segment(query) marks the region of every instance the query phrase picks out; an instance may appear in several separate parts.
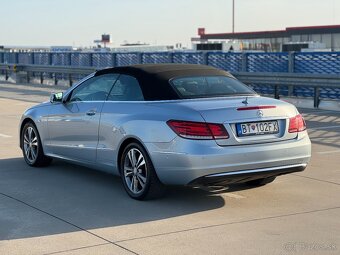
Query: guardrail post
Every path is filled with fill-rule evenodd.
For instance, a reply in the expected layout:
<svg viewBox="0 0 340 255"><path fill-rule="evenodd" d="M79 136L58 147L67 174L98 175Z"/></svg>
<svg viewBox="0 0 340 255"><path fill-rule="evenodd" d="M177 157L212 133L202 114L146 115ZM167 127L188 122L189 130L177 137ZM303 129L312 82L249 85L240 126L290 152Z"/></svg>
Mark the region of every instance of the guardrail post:
<svg viewBox="0 0 340 255"><path fill-rule="evenodd" d="M115 67L116 65L116 53L112 53L112 67Z"/></svg>
<svg viewBox="0 0 340 255"><path fill-rule="evenodd" d="M53 62L52 53L47 53L47 64L49 65L53 65ZM49 73L48 76L48 78L53 78L53 76L57 75L54 73Z"/></svg>
<svg viewBox="0 0 340 255"><path fill-rule="evenodd" d="M32 53L34 52L30 53L30 58L29 62L32 66L34 63L34 53Z"/></svg>
<svg viewBox="0 0 340 255"><path fill-rule="evenodd" d="M243 72L247 72L247 63L248 59L247 61L248 54L243 52L242 55L242 62L241 71Z"/></svg>
<svg viewBox="0 0 340 255"><path fill-rule="evenodd" d="M169 63L173 63L174 56L173 52L169 52L168 55L168 61Z"/></svg>
<svg viewBox="0 0 340 255"><path fill-rule="evenodd" d="M295 61L294 63L295 57L295 53L293 52L289 52L288 57L288 72L290 73L294 73L294 67ZM292 85L288 85L288 96L292 96L294 91L294 87Z"/></svg>
<svg viewBox="0 0 340 255"><path fill-rule="evenodd" d="M52 53L48 53L47 58L48 65L52 65Z"/></svg>
<svg viewBox="0 0 340 255"><path fill-rule="evenodd" d="M32 65L36 64L35 63L35 61L34 52L33 52L28 56L30 56L29 63ZM26 75L27 83L30 83L30 78L32 74L33 77L33 72L26 71Z"/></svg>
<svg viewBox="0 0 340 255"><path fill-rule="evenodd" d="M8 67L5 71L5 80L8 81L9 77L9 73L10 67L9 65Z"/></svg>
<svg viewBox="0 0 340 255"><path fill-rule="evenodd" d="M73 85L72 74L70 74L68 75L69 79L69 86L71 87Z"/></svg>
<svg viewBox="0 0 340 255"><path fill-rule="evenodd" d="M203 62L204 65L208 65L208 52L202 52Z"/></svg>
<svg viewBox="0 0 340 255"><path fill-rule="evenodd" d="M315 87L314 90L314 108L318 108L319 107L320 99L320 89L319 87Z"/></svg>
<svg viewBox="0 0 340 255"><path fill-rule="evenodd" d="M275 99L280 99L279 92L279 85L275 85L274 90L274 95Z"/></svg>
<svg viewBox="0 0 340 255"><path fill-rule="evenodd" d="M89 53L89 66L93 66L93 53Z"/></svg>
<svg viewBox="0 0 340 255"><path fill-rule="evenodd" d="M290 85L288 85L288 96L292 96L294 91L294 86Z"/></svg>
<svg viewBox="0 0 340 255"><path fill-rule="evenodd" d="M19 63L19 53L14 53L14 63L17 64Z"/></svg>
<svg viewBox="0 0 340 255"><path fill-rule="evenodd" d="M3 63L4 61L4 53L0 52L0 63ZM4 74L3 70L2 72L1 70L0 74Z"/></svg>
<svg viewBox="0 0 340 255"><path fill-rule="evenodd" d="M143 53L139 52L137 54L137 62L138 64L142 64L143 62Z"/></svg>
<svg viewBox="0 0 340 255"><path fill-rule="evenodd" d="M295 56L295 52L289 52L288 57L288 72L290 73L294 73L294 67L295 61L294 63Z"/></svg>
<svg viewBox="0 0 340 255"><path fill-rule="evenodd" d="M26 77L27 83L30 83L30 75L31 75L29 71L26 71Z"/></svg>
<svg viewBox="0 0 340 255"><path fill-rule="evenodd" d="M64 53L67 54L67 60L69 61L67 61L70 66L72 66L72 53Z"/></svg>
<svg viewBox="0 0 340 255"><path fill-rule="evenodd" d="M54 85L57 85L58 83L57 75L58 74L54 73Z"/></svg>

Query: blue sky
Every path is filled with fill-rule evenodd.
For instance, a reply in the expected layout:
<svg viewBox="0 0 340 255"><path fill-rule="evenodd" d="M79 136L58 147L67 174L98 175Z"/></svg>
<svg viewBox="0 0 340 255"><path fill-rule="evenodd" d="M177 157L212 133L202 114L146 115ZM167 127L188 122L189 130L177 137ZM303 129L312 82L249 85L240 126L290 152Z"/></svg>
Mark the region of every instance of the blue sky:
<svg viewBox="0 0 340 255"><path fill-rule="evenodd" d="M231 0L95 0L0 0L0 22L1 26L0 45L37 45L41 46L56 45L65 45L88 46L92 45L93 40L98 39L102 33L110 33L114 46L119 46L123 41L134 42L140 41L159 45L181 43L189 46L191 37L196 35L198 27L205 27L208 33L231 32ZM236 4L235 31L251 31L281 29L291 26L303 26L340 24L340 0L235 0Z"/></svg>

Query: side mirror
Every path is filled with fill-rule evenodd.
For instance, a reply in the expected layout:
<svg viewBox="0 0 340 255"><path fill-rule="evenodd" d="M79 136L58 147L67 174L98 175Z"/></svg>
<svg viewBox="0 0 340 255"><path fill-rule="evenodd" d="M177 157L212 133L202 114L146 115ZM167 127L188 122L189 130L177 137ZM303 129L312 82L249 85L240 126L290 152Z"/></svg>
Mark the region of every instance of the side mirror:
<svg viewBox="0 0 340 255"><path fill-rule="evenodd" d="M63 92L60 92L56 93L52 93L50 97L50 101L51 103L62 102L63 98Z"/></svg>

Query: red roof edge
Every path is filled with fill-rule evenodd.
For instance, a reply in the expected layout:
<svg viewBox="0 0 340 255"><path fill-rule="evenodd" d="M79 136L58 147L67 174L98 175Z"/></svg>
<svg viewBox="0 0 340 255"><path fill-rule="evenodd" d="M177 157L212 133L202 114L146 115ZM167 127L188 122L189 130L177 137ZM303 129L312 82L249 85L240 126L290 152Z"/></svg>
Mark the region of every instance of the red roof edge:
<svg viewBox="0 0 340 255"><path fill-rule="evenodd" d="M340 25L325 25L323 26L310 26L294 27L288 27L286 28L287 32L289 30L297 30L312 29L327 29L336 28L340 28Z"/></svg>
<svg viewBox="0 0 340 255"><path fill-rule="evenodd" d="M256 34L275 33L280 33L294 30L298 30L317 29L323 29L340 28L340 25L327 25L323 26L312 26L294 27L288 27L284 30L273 30L263 31L245 32L227 33L206 33L203 35L201 35L201 37L208 36L226 36L237 35L252 34Z"/></svg>

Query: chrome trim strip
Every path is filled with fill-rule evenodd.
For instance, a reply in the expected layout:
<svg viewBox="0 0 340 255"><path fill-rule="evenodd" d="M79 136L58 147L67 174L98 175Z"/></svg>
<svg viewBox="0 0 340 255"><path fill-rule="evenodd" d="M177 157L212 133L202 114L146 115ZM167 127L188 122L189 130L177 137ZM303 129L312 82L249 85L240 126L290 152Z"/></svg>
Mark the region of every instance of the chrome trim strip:
<svg viewBox="0 0 340 255"><path fill-rule="evenodd" d="M229 172L222 173L209 175L203 177L211 178L209 177L217 177L228 176L232 175L245 174L254 173L271 171L287 169L291 168L300 167L305 167L308 165L305 163L301 164L298 164L285 166L281 166L275 167L265 168L250 170L245 170Z"/></svg>

